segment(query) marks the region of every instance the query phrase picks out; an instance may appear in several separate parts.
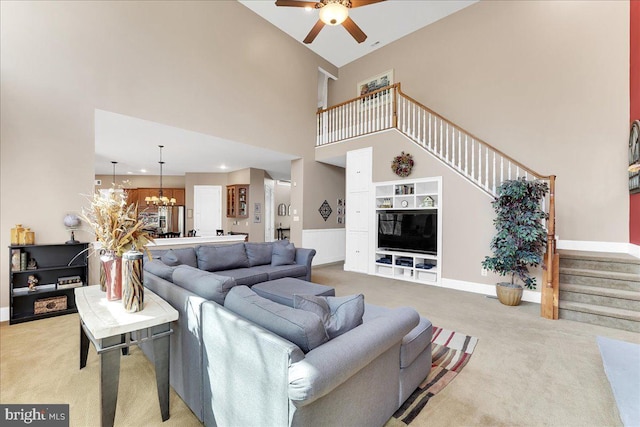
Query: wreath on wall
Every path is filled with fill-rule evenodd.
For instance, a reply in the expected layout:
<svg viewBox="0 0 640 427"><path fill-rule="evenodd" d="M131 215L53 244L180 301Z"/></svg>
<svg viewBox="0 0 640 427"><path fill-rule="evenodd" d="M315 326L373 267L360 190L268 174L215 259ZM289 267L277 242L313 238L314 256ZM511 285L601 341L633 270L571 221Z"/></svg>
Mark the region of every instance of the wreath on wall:
<svg viewBox="0 0 640 427"><path fill-rule="evenodd" d="M392 162L391 167L392 171L397 175L401 177L405 177L409 176L411 172L414 165L414 161L412 155L403 151L399 156L396 156Z"/></svg>

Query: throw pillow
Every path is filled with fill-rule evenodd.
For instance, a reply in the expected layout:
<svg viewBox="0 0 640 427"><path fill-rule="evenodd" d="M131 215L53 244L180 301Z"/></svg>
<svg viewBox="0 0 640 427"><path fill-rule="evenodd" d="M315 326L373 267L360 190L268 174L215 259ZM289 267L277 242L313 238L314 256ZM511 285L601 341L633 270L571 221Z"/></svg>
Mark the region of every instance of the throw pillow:
<svg viewBox="0 0 640 427"><path fill-rule="evenodd" d="M274 244L273 249L271 265L274 266L286 265L295 264L296 249L293 243L289 243L288 245Z"/></svg>
<svg viewBox="0 0 640 427"><path fill-rule="evenodd" d="M318 316L310 312L295 309L275 302L262 297L257 294L248 287L240 284L230 290L224 302L224 307L229 310L283 338L295 344L305 353L319 346L328 340L324 326Z"/></svg>
<svg viewBox="0 0 640 427"><path fill-rule="evenodd" d="M249 261L246 254L244 243L236 243L238 244L216 245L204 245L196 247L197 257L197 267L202 270L211 271L218 271L229 270L239 268L245 268L249 267Z"/></svg>
<svg viewBox="0 0 640 427"><path fill-rule="evenodd" d="M168 250L160 256L161 261L170 266L187 265L193 267L197 267L197 262L194 248L171 249Z"/></svg>
<svg viewBox="0 0 640 427"><path fill-rule="evenodd" d="M250 267L269 264L272 262L273 243L246 243L244 244Z"/></svg>
<svg viewBox="0 0 640 427"><path fill-rule="evenodd" d="M173 283L205 299L214 301L222 306L226 296L230 289L236 285L234 278L219 275L186 265L179 265L173 272L172 279Z"/></svg>
<svg viewBox="0 0 640 427"><path fill-rule="evenodd" d="M364 298L363 294L359 294L342 297L328 297L309 295L294 295L293 304L294 308L312 312L321 318L330 340L337 337L362 324L362 319L364 312Z"/></svg>
<svg viewBox="0 0 640 427"><path fill-rule="evenodd" d="M152 260L143 262L143 270L153 274L159 277L168 281L172 281L172 276L173 272L176 267L174 267L167 265L157 258Z"/></svg>

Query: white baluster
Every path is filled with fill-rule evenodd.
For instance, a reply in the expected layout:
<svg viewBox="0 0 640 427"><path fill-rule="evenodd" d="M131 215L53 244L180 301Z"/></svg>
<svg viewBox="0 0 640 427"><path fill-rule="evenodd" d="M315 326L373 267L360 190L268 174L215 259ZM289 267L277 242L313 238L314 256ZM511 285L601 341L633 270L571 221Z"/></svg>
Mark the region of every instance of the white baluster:
<svg viewBox="0 0 640 427"><path fill-rule="evenodd" d="M512 165L511 161L509 161L508 172L508 180L511 180L512 178L512 172L511 165Z"/></svg>
<svg viewBox="0 0 640 427"><path fill-rule="evenodd" d="M452 165L455 169L456 163L456 153L455 134L455 128L452 127L451 134L452 157L451 160Z"/></svg>
<svg viewBox="0 0 640 427"><path fill-rule="evenodd" d="M504 180L504 157L501 156L500 159L500 185Z"/></svg>
<svg viewBox="0 0 640 427"><path fill-rule="evenodd" d="M467 176L468 174L468 155L469 151L468 146L468 135L465 134L465 139L464 158L464 164L465 162L464 171Z"/></svg>
<svg viewBox="0 0 640 427"><path fill-rule="evenodd" d="M478 146L478 179L477 181L479 185L482 185L482 146L479 141Z"/></svg>
<svg viewBox="0 0 640 427"><path fill-rule="evenodd" d="M519 166L516 166L516 178L517 180L520 176L520 170Z"/></svg>
<svg viewBox="0 0 640 427"><path fill-rule="evenodd" d="M492 188L492 193L495 194L496 190L496 153L494 150L493 155L493 169Z"/></svg>
<svg viewBox="0 0 640 427"><path fill-rule="evenodd" d="M445 152L446 152L445 157L446 161L450 163L449 152L449 125L450 124L446 123L445 140L446 147Z"/></svg>
<svg viewBox="0 0 640 427"><path fill-rule="evenodd" d="M488 182L489 176L489 151L487 146L486 150L485 159L485 189L487 189L488 191L489 186Z"/></svg>
<svg viewBox="0 0 640 427"><path fill-rule="evenodd" d="M475 180L475 141L472 137L471 142L471 165L472 163L471 170L471 174L472 180Z"/></svg>
<svg viewBox="0 0 640 427"><path fill-rule="evenodd" d="M432 149L432 114L430 113L428 113L428 146L431 151Z"/></svg>

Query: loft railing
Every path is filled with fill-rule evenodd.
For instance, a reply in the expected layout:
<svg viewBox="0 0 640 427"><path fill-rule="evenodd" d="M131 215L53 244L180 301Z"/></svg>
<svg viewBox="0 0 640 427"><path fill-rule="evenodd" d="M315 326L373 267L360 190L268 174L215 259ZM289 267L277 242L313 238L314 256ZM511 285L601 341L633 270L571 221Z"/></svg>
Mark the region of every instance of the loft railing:
<svg viewBox="0 0 640 427"><path fill-rule="evenodd" d="M555 175L546 176L536 172L420 103L402 92L400 82L377 90L317 112L317 146L334 143L394 128L453 170L467 179L489 195L495 197L497 188L503 181L521 178L547 181L550 189L549 195L543 202L543 207L548 214L547 229L547 248L542 293L541 316L552 319L558 319L558 257L555 238Z"/></svg>

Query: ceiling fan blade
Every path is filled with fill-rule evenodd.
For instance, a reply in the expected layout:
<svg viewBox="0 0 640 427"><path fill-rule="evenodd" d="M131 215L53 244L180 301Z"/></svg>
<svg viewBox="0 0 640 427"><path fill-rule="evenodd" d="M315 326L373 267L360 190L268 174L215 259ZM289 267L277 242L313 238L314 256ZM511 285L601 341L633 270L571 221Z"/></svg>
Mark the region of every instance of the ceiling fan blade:
<svg viewBox="0 0 640 427"><path fill-rule="evenodd" d="M302 1L292 0L276 0L275 3L276 6L298 7L305 7L316 8L317 2Z"/></svg>
<svg viewBox="0 0 640 427"><path fill-rule="evenodd" d="M316 37L325 24L322 20L318 20L314 26L303 41L305 44L309 44L313 42L313 41Z"/></svg>
<svg viewBox="0 0 640 427"><path fill-rule="evenodd" d="M351 0L351 8L354 8L376 3L381 2L386 0Z"/></svg>
<svg viewBox="0 0 640 427"><path fill-rule="evenodd" d="M345 21L342 24L347 31L351 34L358 43L362 43L366 40L367 36L357 25L350 17L347 17Z"/></svg>

